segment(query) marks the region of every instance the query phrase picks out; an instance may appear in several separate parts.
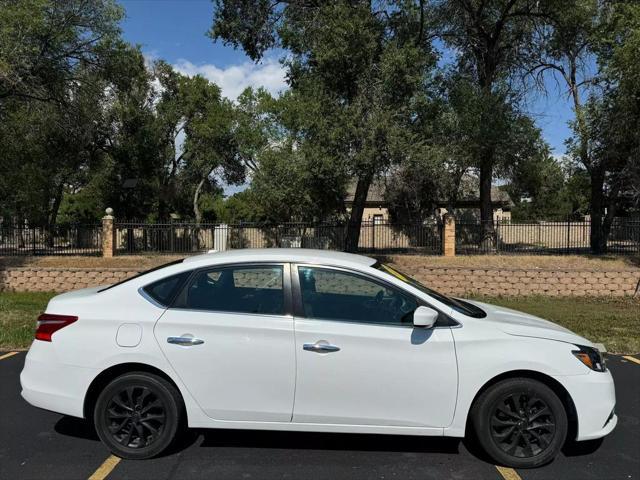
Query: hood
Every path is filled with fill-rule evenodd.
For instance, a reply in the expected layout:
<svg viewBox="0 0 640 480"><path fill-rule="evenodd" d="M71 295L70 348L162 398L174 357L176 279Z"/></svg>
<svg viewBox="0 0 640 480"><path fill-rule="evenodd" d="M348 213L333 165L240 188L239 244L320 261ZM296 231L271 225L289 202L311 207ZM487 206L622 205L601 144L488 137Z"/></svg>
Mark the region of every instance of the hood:
<svg viewBox="0 0 640 480"><path fill-rule="evenodd" d="M553 340L574 344L589 346L594 347L592 342L553 322L532 315L507 308L470 300L464 300L481 308L487 313L487 317L481 321L491 322L496 328L506 333L511 335L532 337Z"/></svg>

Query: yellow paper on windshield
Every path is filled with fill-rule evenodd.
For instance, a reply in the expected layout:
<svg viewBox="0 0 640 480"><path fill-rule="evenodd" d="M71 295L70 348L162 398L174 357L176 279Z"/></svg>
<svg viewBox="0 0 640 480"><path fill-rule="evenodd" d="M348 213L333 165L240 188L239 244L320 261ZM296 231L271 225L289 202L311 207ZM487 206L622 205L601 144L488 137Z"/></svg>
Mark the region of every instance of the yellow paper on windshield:
<svg viewBox="0 0 640 480"><path fill-rule="evenodd" d="M385 264L383 264L383 266L387 272L391 274L402 281L408 283L410 283L408 279L403 275L399 272Z"/></svg>

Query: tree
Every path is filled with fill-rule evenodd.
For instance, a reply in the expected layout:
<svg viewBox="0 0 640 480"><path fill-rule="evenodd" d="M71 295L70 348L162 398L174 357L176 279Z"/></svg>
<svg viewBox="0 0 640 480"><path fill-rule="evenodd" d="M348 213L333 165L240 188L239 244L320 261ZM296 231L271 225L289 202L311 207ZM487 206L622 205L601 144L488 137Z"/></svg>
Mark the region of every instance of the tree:
<svg viewBox="0 0 640 480"><path fill-rule="evenodd" d="M640 96L640 5L632 2L613 2L611 8L608 12L605 33L598 50L598 61L602 68L605 92L603 97L604 117L602 133L599 137L602 147L597 150L601 162L616 158L617 168L612 169L612 185L619 185L618 207L637 212L640 211L640 105L637 100Z"/></svg>
<svg viewBox="0 0 640 480"><path fill-rule="evenodd" d="M239 98L236 107L236 121L235 136L240 157L251 175L251 185L242 198L251 205L251 214L242 218L268 223L295 221L315 222L338 218L344 210L344 191L348 178L343 163L327 148L332 146L309 140L309 131L314 121L325 122L329 119L321 113L326 104L317 98L290 91L276 99L264 91L247 89Z"/></svg>
<svg viewBox="0 0 640 480"><path fill-rule="evenodd" d="M624 172L637 156L632 145L636 138L637 114L623 106L635 104L624 99L633 97L638 78L635 64L638 60L637 52L640 11L637 5L624 2L599 2L595 0L555 2L546 22L538 27L534 49L539 56L533 69L540 79L545 72L552 72L566 87L573 104L575 118L572 124L574 137L568 141L569 152L572 158L584 167L590 178L591 248L594 253L605 253L610 228L619 209L620 194L629 188ZM596 65L601 67L598 71L594 71Z"/></svg>
<svg viewBox="0 0 640 480"><path fill-rule="evenodd" d="M168 170L164 163L168 155L166 145L168 141L162 141L160 133L164 131L158 127L156 107L159 101L159 93L154 85L154 72L148 68L140 51L134 49L130 54L118 57L118 61L113 67L116 80L108 88L100 134L99 145L105 155L102 163L95 169L91 181L91 188L95 188L101 198L101 204L114 208L118 217L128 219L142 219L159 210L159 187Z"/></svg>
<svg viewBox="0 0 640 480"><path fill-rule="evenodd" d="M252 193L250 189L246 189L232 195L225 199L221 197L216 198L213 205L213 210L216 220L228 224L235 224L247 222L254 222L262 220L256 216L256 211L255 207L258 203L252 197Z"/></svg>
<svg viewBox="0 0 640 480"><path fill-rule="evenodd" d="M549 220L553 218L566 220L572 212L565 183L565 172L562 167L550 154L547 148L541 150L539 155L533 156L518 163L512 167L508 178L509 182L505 188L515 205L512 210L512 220L516 221L521 220Z"/></svg>
<svg viewBox="0 0 640 480"><path fill-rule="evenodd" d="M455 71L450 75L443 77L437 88L423 99L421 107L416 109L416 121L412 124L417 138L406 151L407 158L393 174L387 184L388 199L391 203L393 216L399 220L413 222L421 221L433 214L437 204L446 205L448 211L453 212L461 194L477 196L477 185L470 184L469 179L477 180L473 175L478 152L486 140L487 128L482 122L485 115L486 104L469 78ZM553 163L540 131L529 117L520 111L517 105L505 101L494 107L495 116L491 125L494 154L494 172L502 178L512 180L513 194L520 189L530 194L534 181L530 176L546 160Z"/></svg>
<svg viewBox="0 0 640 480"><path fill-rule="evenodd" d="M0 101L9 98L33 99L48 102L65 103L69 100L68 88L72 83L88 79L77 74L86 69L99 70L113 52L113 45L120 41L119 21L123 16L123 10L112 0L97 0L93 1L73 0L64 1L46 0L0 0L0 91Z"/></svg>
<svg viewBox="0 0 640 480"><path fill-rule="evenodd" d="M248 86L238 98L234 108L235 114L235 124L234 131L239 157L251 175L259 170L261 156L271 148L283 142L287 132L279 116L282 110L282 102L275 99L263 87L256 90Z"/></svg>
<svg viewBox="0 0 640 480"><path fill-rule="evenodd" d="M234 135L235 119L233 107L227 99L222 98L219 87L200 76L188 77L178 73L167 63L158 61L148 70L141 57L129 68L137 73L130 83L114 89L107 116L105 135L105 150L107 157L105 175L108 180L104 183L107 204L120 208L121 215L129 218L146 217L166 220L170 213L193 214L197 223L201 222L200 196L205 192L215 193L217 186L213 177L217 176L231 183L243 182L244 170L239 159ZM129 183L134 188L126 188Z"/></svg>
<svg viewBox="0 0 640 480"><path fill-rule="evenodd" d="M245 166L240 160L234 131L236 123L233 106L229 100L222 98L219 87L200 76L180 79L180 94L184 109L183 117L185 137L181 155L184 160L184 177L188 178L193 177L194 181L189 183L194 184L192 199L193 211L197 226L203 218L199 206L199 199L205 185L209 182L210 190L215 189L216 185L212 182L215 172L229 184L239 184L245 179Z"/></svg>
<svg viewBox="0 0 640 480"><path fill-rule="evenodd" d="M446 0L439 3L435 15L440 26L440 35L447 44L458 52L457 64L460 74L466 76L474 89L475 102L479 107L475 129L474 148L472 154L475 167L480 171L480 216L483 227L483 240L490 243L493 238L493 210L491 200L491 189L497 157L498 142L504 137L503 127L508 126L508 113L518 96L513 90L512 76L528 65L529 60L527 47L533 32L533 19L543 14L541 3L537 0Z"/></svg>
<svg viewBox="0 0 640 480"><path fill-rule="evenodd" d="M423 90L414 106L415 110L414 119L408 127L413 135L413 139L405 147L405 157L401 164L390 171L385 185L386 199L390 205L391 218L400 223L413 224L421 222L433 215L438 204L446 201L449 211L453 211L459 194L463 177L473 166L471 151L473 134L469 127L470 112L473 108L468 96L468 83L455 74L443 75Z"/></svg>
<svg viewBox="0 0 640 480"><path fill-rule="evenodd" d="M290 54L285 63L292 91L308 109L296 134L303 144L313 144L322 155L306 156L322 162L325 157L332 163L342 164L345 172L357 180L355 196L349 219L346 249L357 250L365 199L374 177L402 160L403 127L411 121L411 100L421 88L434 59L425 31L423 6L405 2L329 2L314 4L299 2L245 2L241 0L216 0L211 37L242 48L254 60L260 59L266 50L275 46L285 48Z"/></svg>
<svg viewBox="0 0 640 480"><path fill-rule="evenodd" d="M0 154L2 214L9 217L25 217L32 222L50 225L55 223L65 193L78 187L87 177L87 172L97 161L100 156L97 138L111 65L126 47L119 37L118 23L123 11L109 0L90 2L79 1L59 2L40 0L0 1L0 142L4 146Z"/></svg>
<svg viewBox="0 0 640 480"><path fill-rule="evenodd" d="M17 97L7 98L3 101L2 120L0 124L0 140L3 144L0 188L5 209L4 215L23 217L34 223L51 226L55 224L64 195L81 187L90 180L94 168L100 164L103 153L100 148L100 139L103 115L104 90L107 84L101 73L88 70L77 70L76 75L78 81L68 86L67 97L64 105L38 100L27 100Z"/></svg>

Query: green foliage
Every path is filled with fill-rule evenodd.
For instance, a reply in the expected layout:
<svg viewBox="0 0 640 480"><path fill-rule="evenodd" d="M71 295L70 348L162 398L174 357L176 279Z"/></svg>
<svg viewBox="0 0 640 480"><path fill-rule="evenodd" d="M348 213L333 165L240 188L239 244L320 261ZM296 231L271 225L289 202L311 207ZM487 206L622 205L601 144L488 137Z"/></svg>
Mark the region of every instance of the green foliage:
<svg viewBox="0 0 640 480"><path fill-rule="evenodd" d="M638 204L638 178L637 167L640 142L638 132L640 113L637 102L638 94L638 75L640 11L637 3L624 1L600 2L593 0L572 0L564 2L552 2L549 16L540 32L533 47L540 55L537 68L539 78L545 72L553 72L567 88L574 107L575 118L571 124L574 134L568 141L568 152L577 170L582 170L589 175L589 208L592 222L591 235L591 248L594 253L605 253L610 228L615 216L632 211ZM598 68L589 68L591 63Z"/></svg>
<svg viewBox="0 0 640 480"><path fill-rule="evenodd" d="M605 31L599 44L598 60L602 66L602 75L605 91L599 102L589 111L588 122L597 142L594 154L601 164L607 162L610 172L610 189L618 192L617 208L628 213L640 213L640 104L638 100L640 96L640 4L633 2L615 2L608 13Z"/></svg>
<svg viewBox="0 0 640 480"><path fill-rule="evenodd" d="M112 0L97 0L89 2L81 0L71 0L60 2L49 0L0 0L0 100L12 97L33 98L62 103L69 100L67 91L71 83L78 79L78 70L99 71L119 40L120 29L117 23L123 18L123 10Z"/></svg>
<svg viewBox="0 0 640 480"><path fill-rule="evenodd" d="M33 340L35 331L35 320L39 314L43 312L48 302L55 294L50 292L3 292L0 292L0 348L4 350L19 348L27 348Z"/></svg>
<svg viewBox="0 0 640 480"><path fill-rule="evenodd" d="M288 145L270 151L262 157L261 167L253 177L251 191L255 207L254 217L262 221L270 222L289 221L313 221L330 220L333 213L340 212L342 206L343 184L340 178L324 159L312 156L316 153L307 149L297 150Z"/></svg>
<svg viewBox="0 0 640 480"><path fill-rule="evenodd" d="M232 222L245 221L275 222L300 221L316 221L330 218L341 211L346 179L343 165L322 146L307 139L304 131L312 121L326 121L326 117L315 113L314 109L324 108L320 101L290 92L276 99L264 91L247 89L239 98L236 108L235 136L239 156L243 164L247 166L251 176L251 185L249 189L226 200L231 211L221 216Z"/></svg>
<svg viewBox="0 0 640 480"><path fill-rule="evenodd" d="M231 0L215 2L214 24L210 33L212 37L243 48L252 58L259 59L269 47L278 46L290 52L285 61L291 91L282 101L282 113L279 120L286 134L276 147L268 150L253 178L253 192L264 217L270 219L326 219L329 213L338 213L348 179L357 178L359 186L351 215L348 245L357 243L364 199L374 177L402 162L415 137L408 127L414 114L412 104L421 93L429 72L435 61L430 44L425 40L423 15L418 6L408 2L323 2L311 5L294 2L282 4L258 3Z"/></svg>
<svg viewBox="0 0 640 480"><path fill-rule="evenodd" d="M3 146L0 165L0 214L7 217L25 217L36 223L55 223L65 192L75 191L85 185L102 156L101 124L109 76L117 73L114 58L132 50L119 39L118 23L123 12L113 1L86 1L52 2L40 0L27 0L23 2L4 1L0 4L0 142Z"/></svg>
<svg viewBox="0 0 640 480"><path fill-rule="evenodd" d="M253 199L251 190L244 190L233 195L225 199L219 197L215 200L214 209L216 221L227 224L236 224L246 222L256 222L262 220L256 216L255 206L258 203Z"/></svg>
<svg viewBox="0 0 640 480"><path fill-rule="evenodd" d="M0 7L0 141L3 145L0 167L0 215L10 218L24 217L35 223L53 223L57 220L96 221L108 205L122 218L167 218L170 212L200 216L199 197L217 193L215 176L231 184L244 181L244 168L238 155L233 131L235 123L234 110L229 101L221 98L219 88L201 77L189 78L178 74L166 63L158 61L149 69L139 49L122 41L118 24L124 12L112 0L55 2L27 0L23 2L1 1Z"/></svg>
<svg viewBox="0 0 640 480"><path fill-rule="evenodd" d="M119 218L164 219L174 213L200 221L261 222L349 220L350 245L356 243L366 193L373 181L385 182L394 219L414 222L431 215L438 202L451 207L463 193L463 178L479 177L484 217L492 212L488 200L493 179L500 178L516 203L514 217L538 218L590 213L596 226L595 251L603 245L612 216L640 211L640 6L637 2L582 0L484 0L279 2L236 0L215 0L211 37L243 49L255 61L272 48L282 49L290 89L275 99L263 89L247 89L234 103L222 97L219 87L202 77L184 77L162 60L148 65L139 49L122 40L119 24L124 12L114 1L0 0L0 215L3 219L25 217L34 223L98 220L107 205L114 208ZM568 165L555 161L524 106L534 87L546 87L550 73L567 88L574 105L573 137L568 141ZM245 191L223 200L221 185L251 183ZM345 213L344 198L348 186L357 183L353 211ZM452 56L437 63L437 49L444 44Z"/></svg>
<svg viewBox="0 0 640 480"><path fill-rule="evenodd" d="M525 220L566 220L573 212L570 196L566 186L565 173L561 165L549 156L548 152L543 151L539 156L531 158L517 164L511 173L510 183L505 187L515 205L512 211L512 220L516 221Z"/></svg>
<svg viewBox="0 0 640 480"><path fill-rule="evenodd" d="M446 43L457 51L457 74L462 78L463 97L469 101L467 110L462 117L469 133L468 151L473 165L479 172L480 215L485 229L484 240L490 242L492 226L491 184L497 167L506 166L511 162L509 140L516 138L512 133L521 121L518 102L521 92L516 81L516 74L527 69L531 59L527 48L534 34L534 18L544 13L544 2L525 0L451 0L438 3L433 14L440 33Z"/></svg>

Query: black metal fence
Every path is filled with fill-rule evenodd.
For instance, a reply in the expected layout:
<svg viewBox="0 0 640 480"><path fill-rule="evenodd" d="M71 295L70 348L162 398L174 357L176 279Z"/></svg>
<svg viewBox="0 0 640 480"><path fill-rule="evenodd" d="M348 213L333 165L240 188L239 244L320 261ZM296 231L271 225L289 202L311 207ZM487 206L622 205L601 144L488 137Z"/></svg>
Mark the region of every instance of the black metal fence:
<svg viewBox="0 0 640 480"><path fill-rule="evenodd" d="M117 254L190 254L212 249L219 250L280 247L346 250L347 224L286 223L277 225L245 224L227 225L223 224L184 222L150 223L139 222L116 222L114 226L115 244ZM590 254L590 222L584 221L545 222L541 221L523 222L495 221L485 230L481 223L456 223L456 253L460 255L477 254ZM101 255L102 224L64 224L51 227L35 226L22 222L12 224L0 223L0 256L35 255ZM391 254L395 253L437 255L442 253L442 225L438 223L410 224L396 224L374 221L363 221L357 251L372 254ZM616 218L612 225L607 244L608 253L623 255L640 255L640 219Z"/></svg>
<svg viewBox="0 0 640 480"><path fill-rule="evenodd" d="M101 255L102 251L101 246L102 224L60 224L52 226L34 226L24 222L10 224L0 223L0 256L48 255Z"/></svg>
<svg viewBox="0 0 640 480"><path fill-rule="evenodd" d="M524 222L494 221L486 230L482 223L456 223L456 253L464 255L473 254L546 254L550 255L573 254L591 254L590 242L591 226L589 221L567 221L548 222L544 221ZM640 219L616 218L612 224L607 244L607 253L625 255L640 254Z"/></svg>
<svg viewBox="0 0 640 480"><path fill-rule="evenodd" d="M120 254L169 253L189 253L212 249L221 250L248 248L267 248L276 247L345 250L348 226L343 224L288 223L275 225L249 224L236 224L232 225L203 223L199 225L189 222L154 223L132 222L117 222L116 227L116 250ZM360 229L358 251L365 253L419 253L436 255L441 253L441 226L434 224L408 224L404 225L364 221Z"/></svg>

